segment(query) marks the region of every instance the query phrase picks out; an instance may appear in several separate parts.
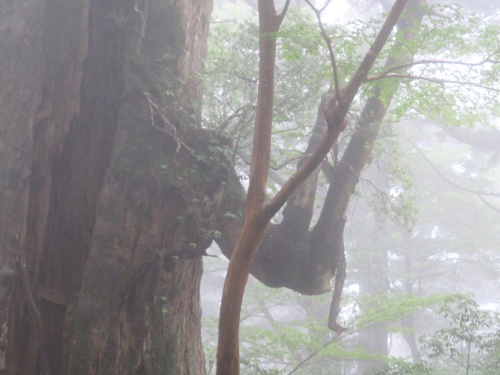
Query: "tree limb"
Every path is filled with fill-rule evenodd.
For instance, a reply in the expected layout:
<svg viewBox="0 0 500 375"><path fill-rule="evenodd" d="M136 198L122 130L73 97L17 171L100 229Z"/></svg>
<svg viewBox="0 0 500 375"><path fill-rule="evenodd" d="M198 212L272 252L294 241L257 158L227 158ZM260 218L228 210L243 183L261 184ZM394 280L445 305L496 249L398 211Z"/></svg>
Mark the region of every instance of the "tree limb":
<svg viewBox="0 0 500 375"><path fill-rule="evenodd" d="M495 212L500 213L500 208L498 208L494 206L486 200L483 196L478 194L477 197L486 205Z"/></svg>
<svg viewBox="0 0 500 375"><path fill-rule="evenodd" d="M395 74L388 74L384 76L377 77L377 76L367 78L365 82L370 82L382 79L393 78L415 80L422 80L441 85L443 85L447 83L452 84L465 85L477 87L482 89L496 92L500 92L500 89L479 84L474 82L454 80L440 78L434 77L426 77L417 75L407 74L399 74L393 73Z"/></svg>
<svg viewBox="0 0 500 375"><path fill-rule="evenodd" d="M370 70L381 51L394 26L397 22L408 1L409 0L397 0L393 6L375 40L370 47L364 58L350 82L347 86L347 90L350 95L354 96L361 84L365 82Z"/></svg>
<svg viewBox="0 0 500 375"><path fill-rule="evenodd" d="M396 71L418 65L429 65L433 64L454 65L471 66L469 67L480 66L486 64L486 63L499 64L500 62L499 60L492 60L491 57L495 55L500 54L500 51L490 55L486 58L480 61L476 62L469 62L448 60L432 59L428 59L418 60L402 64L398 64L394 65L383 71L373 76L367 78L368 82L377 80L382 78L386 76L390 73Z"/></svg>
<svg viewBox="0 0 500 375"><path fill-rule="evenodd" d="M338 73L336 61L331 41L331 38L327 34L321 19L321 14L326 8L329 4L331 0L327 0L323 7L321 9L317 9L310 0L305 0L307 4L311 7L316 16L318 24L319 25L321 34L327 46L329 53L330 60L333 72L334 84L334 91L337 98L341 97L340 96L340 86L338 77Z"/></svg>
<svg viewBox="0 0 500 375"><path fill-rule="evenodd" d="M413 146L426 161L431 167L437 175L450 184L455 187L463 191L481 196L500 197L500 193L496 193L486 192L468 188L460 185L451 180L438 170L438 169L427 157L420 148L419 149L414 143Z"/></svg>
<svg viewBox="0 0 500 375"><path fill-rule="evenodd" d="M325 117L328 127L328 131L324 134L319 146L304 166L303 166L293 175L289 179L278 193L267 205L265 211L265 216L271 218L282 206L293 192L321 162L333 145L341 131L343 131L347 125L345 121L345 117L350 106L359 88L366 78L370 69L381 51L394 26L399 18L408 0L397 0L387 18L354 76L339 96L332 96L325 105Z"/></svg>

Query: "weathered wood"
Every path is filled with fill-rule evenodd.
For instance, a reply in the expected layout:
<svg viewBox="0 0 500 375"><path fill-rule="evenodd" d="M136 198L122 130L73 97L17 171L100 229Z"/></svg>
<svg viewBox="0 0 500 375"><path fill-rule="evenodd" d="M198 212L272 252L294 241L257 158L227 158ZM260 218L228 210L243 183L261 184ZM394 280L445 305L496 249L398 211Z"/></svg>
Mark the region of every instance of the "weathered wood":
<svg viewBox="0 0 500 375"><path fill-rule="evenodd" d="M216 175L220 169L197 165L189 151L177 152L179 143L200 150L207 149L210 136L199 129L201 88L198 75L202 72L211 6L211 1L60 0L48 1L14 0L0 3L0 264L22 276L11 278L0 292L0 326L7 328L6 344L0 355L6 359L6 367L0 369L8 374L84 374L99 366L99 374L167 372L167 365L179 374L202 374L204 370L200 339L199 283L202 271L200 257L176 261L168 257L169 252L195 243L200 252L209 242L211 215L220 203L218 186L197 180L184 183L187 164ZM93 332L84 331L93 320L107 333L108 339L99 341L91 356L85 357L80 350L90 344ZM102 315L93 316L85 304L92 294L97 307L107 303L110 307ZM163 123L159 111L152 115L151 103L168 110L170 125ZM205 210L188 203L195 199L205 203ZM183 224L175 220L181 214L188 218ZM129 144L141 138L151 144ZM205 227L207 233L196 230L197 223ZM158 163L150 170L147 161ZM224 180L217 174L218 185ZM127 215L115 217L121 211Z"/></svg>

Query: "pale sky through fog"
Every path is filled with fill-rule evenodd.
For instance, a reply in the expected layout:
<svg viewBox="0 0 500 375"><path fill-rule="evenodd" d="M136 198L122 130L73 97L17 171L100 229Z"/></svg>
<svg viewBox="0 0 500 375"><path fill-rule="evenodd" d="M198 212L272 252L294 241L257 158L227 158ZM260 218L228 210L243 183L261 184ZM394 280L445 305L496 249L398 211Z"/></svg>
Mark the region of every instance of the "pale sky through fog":
<svg viewBox="0 0 500 375"><path fill-rule="evenodd" d="M335 23L339 21L345 21L349 20L353 16L352 9L344 0L332 0L322 16L323 21L330 23Z"/></svg>

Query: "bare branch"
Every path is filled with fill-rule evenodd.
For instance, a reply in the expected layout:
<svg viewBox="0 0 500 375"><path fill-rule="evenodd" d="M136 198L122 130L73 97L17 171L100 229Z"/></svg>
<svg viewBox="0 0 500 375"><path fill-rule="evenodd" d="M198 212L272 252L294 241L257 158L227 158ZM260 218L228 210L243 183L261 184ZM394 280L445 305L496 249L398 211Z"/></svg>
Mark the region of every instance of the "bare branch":
<svg viewBox="0 0 500 375"><path fill-rule="evenodd" d="M278 17L279 17L281 23L284 18L286 14L290 4L290 0L286 0L286 2L281 12Z"/></svg>
<svg viewBox="0 0 500 375"><path fill-rule="evenodd" d="M489 91L500 92L500 89L479 84L474 82L454 80L445 79L434 77L427 77L415 75L407 74L390 74L376 78L378 76L368 77L365 82L370 82L382 79L393 78L405 79L414 80L421 80L426 81L437 84L442 85L447 84L445 83L451 84L466 85L480 88Z"/></svg>
<svg viewBox="0 0 500 375"><path fill-rule="evenodd" d="M267 203L264 211L264 216L271 218L282 206L293 192L321 162L330 150L337 139L339 134L344 130L347 125L345 117L354 97L362 83L365 81L369 70L372 66L376 58L381 51L394 26L399 18L408 0L397 0L376 38L354 76L346 88L345 97L340 94L337 98L337 105L330 99L325 107L325 117L327 121L328 130L323 136L318 147L313 154L302 167L297 170L283 186L276 196Z"/></svg>
<svg viewBox="0 0 500 375"><path fill-rule="evenodd" d="M225 131L231 122L233 120L237 118L246 116L250 111L255 111L255 105L249 104L247 104L237 109L229 116L218 126L218 131Z"/></svg>
<svg viewBox="0 0 500 375"><path fill-rule="evenodd" d="M265 208L265 216L271 218L281 208L292 193L316 168L321 162L332 147L338 136L337 134L327 131L323 136L318 147L303 166L298 169L285 183L275 197L268 202Z"/></svg>
<svg viewBox="0 0 500 375"><path fill-rule="evenodd" d="M305 0L307 4L311 7L316 16L318 24L319 25L321 34L328 48L329 54L330 59L333 72L334 82L334 89L336 97L339 98L340 96L340 88L338 76L338 71L335 56L332 45L331 39L327 34L321 19L321 14L326 8L329 4L331 0L327 0L323 7L321 9L317 9L310 0Z"/></svg>
<svg viewBox="0 0 500 375"><path fill-rule="evenodd" d="M178 153L182 145L192 156L196 156L196 152L188 146L178 137L176 128L166 117L163 113L161 109L152 101L150 95L144 93L144 95L148 101L150 112L150 122L152 127L171 136L177 144L176 153ZM154 110L158 114L164 123L170 127L171 131L167 130L168 129L158 127L155 123L154 118Z"/></svg>
<svg viewBox="0 0 500 375"><path fill-rule="evenodd" d="M438 64L447 65L457 65L473 67L483 65L487 63L496 64L500 64L500 60L492 60L491 57L500 54L500 51L490 55L484 59L480 61L476 62L469 62L449 60L433 59L428 59L418 60L402 64L393 65L384 71L377 74L373 76L367 78L368 82L383 78L390 73L398 70L407 68L418 65L429 65L433 64L438 65Z"/></svg>
<svg viewBox="0 0 500 375"><path fill-rule="evenodd" d="M281 169L286 166L292 162L300 159L305 156L311 156L309 155L298 155L300 156L296 156L289 159L276 166L274 166L270 165L270 169L274 170L276 171Z"/></svg>
<svg viewBox="0 0 500 375"><path fill-rule="evenodd" d="M364 58L350 82L346 88L349 93L353 97L363 82L365 82L370 70L381 51L393 29L403 10L406 6L408 0L397 0L391 10L387 18L379 32L375 40L370 47Z"/></svg>
<svg viewBox="0 0 500 375"><path fill-rule="evenodd" d="M294 367L288 374L289 375L290 375L296 372L300 369L314 357L320 352L317 350L315 351L314 351L303 360ZM349 335L341 331L341 333L337 333L333 338L323 344L322 347L325 348L337 341L339 341L345 337Z"/></svg>
<svg viewBox="0 0 500 375"><path fill-rule="evenodd" d="M481 195L478 194L477 197L486 205L495 212L500 213L500 209L494 206L489 202Z"/></svg>
<svg viewBox="0 0 500 375"><path fill-rule="evenodd" d="M460 185L456 183L443 174L438 169L427 157L423 151L414 144L413 146L427 162L435 172L441 178L453 186L463 191L470 193L475 194L482 197L487 196L496 197L500 197L500 193L494 193L486 192L468 188Z"/></svg>

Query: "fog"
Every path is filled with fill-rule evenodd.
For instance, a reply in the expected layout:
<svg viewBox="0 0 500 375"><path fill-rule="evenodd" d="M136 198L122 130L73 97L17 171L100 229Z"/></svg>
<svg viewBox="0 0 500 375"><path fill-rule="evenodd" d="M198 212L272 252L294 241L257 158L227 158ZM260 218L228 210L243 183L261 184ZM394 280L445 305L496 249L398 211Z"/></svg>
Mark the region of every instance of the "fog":
<svg viewBox="0 0 500 375"><path fill-rule="evenodd" d="M437 84L436 92L416 93L410 83L401 89L382 125L374 146L370 163L363 169L347 210L344 236L347 270L339 320L347 331L340 333L329 331L326 324L332 292L311 298L285 289L267 288L252 277L247 286L243 308L240 338L242 370L243 374L470 374L500 374L500 326L496 313L500 311L500 225L500 124L498 108L498 77L499 43L491 40L491 64L482 73L481 84L490 88L468 85L447 87L445 83ZM227 261L215 244L207 252L215 257L205 257L201 294L203 313L203 330L207 372L215 373L215 352L217 340L217 320ZM323 23L331 25L367 22L389 6L389 1L333 0L323 15ZM492 28L500 23L500 3L486 0L456 1L464 17L475 14L478 28ZM224 23L235 24L253 18L256 1L216 1L213 28ZM273 140L274 157L278 166L294 157L286 133L280 133L301 121L314 123L316 107L309 104L308 110L277 125L278 135ZM236 161L244 185L251 143L249 135L242 138ZM351 124L343 138L339 140L339 154L343 153L365 100L362 93L350 112ZM463 51L443 50L434 55L424 51L418 58L449 59L461 60ZM421 71L445 80L452 75L461 75L461 67L438 70L425 66ZM292 162L289 167L271 171L272 184L278 187L296 165ZM432 11L443 19L453 16L447 11L452 2L434 0ZM303 152L310 134L304 131L303 138L291 135L294 152ZM317 213L321 208L328 181L322 176L316 199ZM435 98L443 97L444 104L453 95L459 103L424 111L437 103ZM463 55L464 61L480 61L484 56L480 50ZM254 97L236 92L226 96L251 101ZM311 12L306 3L294 12ZM343 41L335 38L333 45L336 49ZM317 105L320 96L308 100ZM464 67L464 75L470 73L470 67ZM358 50L363 51L367 46L357 45ZM204 110L205 116L210 117L210 110ZM331 163L337 162L332 152Z"/></svg>

